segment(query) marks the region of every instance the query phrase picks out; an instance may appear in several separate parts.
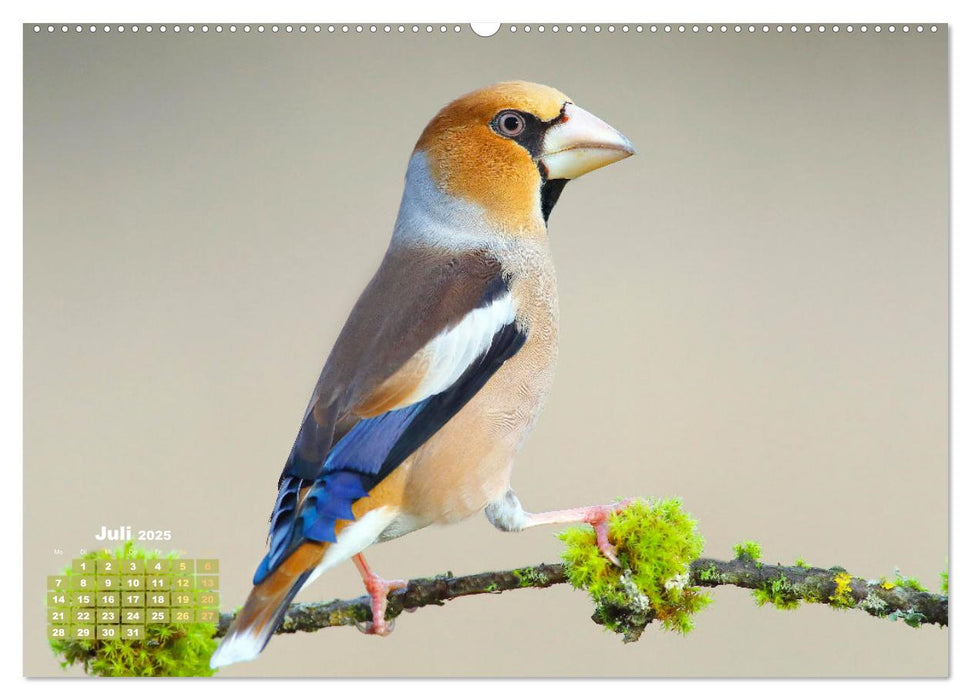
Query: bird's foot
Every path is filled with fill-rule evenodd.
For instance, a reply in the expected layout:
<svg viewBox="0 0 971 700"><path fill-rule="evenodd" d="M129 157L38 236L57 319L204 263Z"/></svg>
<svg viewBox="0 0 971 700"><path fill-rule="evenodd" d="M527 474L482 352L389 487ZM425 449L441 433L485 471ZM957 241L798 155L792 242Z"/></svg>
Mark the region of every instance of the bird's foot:
<svg viewBox="0 0 971 700"><path fill-rule="evenodd" d="M585 523L594 527L598 547L603 556L617 566L621 566L615 547L609 540L609 518L613 513L623 510L631 503L631 498L609 505L601 505L581 507L563 510L549 511L538 513L526 513L522 511L517 499L515 500L516 517L521 519L520 529L542 525Z"/></svg>
<svg viewBox="0 0 971 700"><path fill-rule="evenodd" d="M385 637L392 633L394 626L394 620L389 621L385 619L387 604L387 597L390 592L407 587L407 581L401 580L386 580L372 573L364 578L364 583L371 602L372 621L357 625L358 629L365 634L374 635Z"/></svg>
<svg viewBox="0 0 971 700"><path fill-rule="evenodd" d="M609 540L609 518L613 513L621 511L629 505L632 499L627 499L611 505L593 506L587 508L583 522L590 524L594 529L599 550L603 556L616 566L621 566L615 546Z"/></svg>

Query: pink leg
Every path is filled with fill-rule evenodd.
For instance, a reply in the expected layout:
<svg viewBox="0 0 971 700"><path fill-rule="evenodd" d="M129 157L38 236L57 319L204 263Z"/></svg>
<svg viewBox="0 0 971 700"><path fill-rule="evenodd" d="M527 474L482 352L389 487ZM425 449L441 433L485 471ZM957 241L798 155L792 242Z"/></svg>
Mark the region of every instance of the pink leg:
<svg viewBox="0 0 971 700"><path fill-rule="evenodd" d="M524 513L526 520L523 524L523 528L531 527L539 525L585 523L592 525L595 531L598 546L603 556L616 565L621 566L615 548L608 538L608 520L610 515L625 508L630 501L626 500L612 505L592 506L538 513Z"/></svg>
<svg viewBox="0 0 971 700"><path fill-rule="evenodd" d="M388 593L407 586L407 582L402 580L384 580L373 572L360 553L352 558L362 578L371 601L372 622L360 629L367 634L376 634L382 636L388 636L393 628L393 621L389 625L385 619Z"/></svg>

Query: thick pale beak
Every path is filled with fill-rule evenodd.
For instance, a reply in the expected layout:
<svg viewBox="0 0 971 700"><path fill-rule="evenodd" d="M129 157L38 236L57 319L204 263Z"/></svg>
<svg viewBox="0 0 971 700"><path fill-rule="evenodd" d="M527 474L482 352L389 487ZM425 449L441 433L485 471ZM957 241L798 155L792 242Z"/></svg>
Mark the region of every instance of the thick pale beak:
<svg viewBox="0 0 971 700"><path fill-rule="evenodd" d="M574 179L586 173L618 161L637 153L628 139L615 129L594 115L571 103L566 103L563 119L548 129L543 141L541 161L547 169L547 179Z"/></svg>

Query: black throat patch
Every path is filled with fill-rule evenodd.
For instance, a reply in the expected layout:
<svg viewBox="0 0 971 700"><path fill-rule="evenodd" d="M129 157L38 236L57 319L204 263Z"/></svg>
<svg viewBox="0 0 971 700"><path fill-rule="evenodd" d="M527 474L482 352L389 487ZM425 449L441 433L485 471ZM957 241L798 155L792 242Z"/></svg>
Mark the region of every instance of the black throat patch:
<svg viewBox="0 0 971 700"><path fill-rule="evenodd" d="M562 192L568 181L567 179L544 180L540 189L541 203L541 210L544 222L548 222L549 215L557 202Z"/></svg>

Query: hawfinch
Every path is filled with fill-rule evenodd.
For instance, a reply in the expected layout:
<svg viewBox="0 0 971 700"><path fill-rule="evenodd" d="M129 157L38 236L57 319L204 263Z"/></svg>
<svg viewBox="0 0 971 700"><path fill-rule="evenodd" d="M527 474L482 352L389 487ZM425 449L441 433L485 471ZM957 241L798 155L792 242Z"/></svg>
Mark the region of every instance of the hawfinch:
<svg viewBox="0 0 971 700"><path fill-rule="evenodd" d="M255 658L269 641L295 595L326 570L353 558L370 596L373 620L366 631L383 636L391 631L385 619L386 595L405 583L383 580L371 571L361 554L367 547L433 524L459 521L483 510L494 527L513 532L537 525L582 522L594 525L603 554L617 562L606 532L606 520L617 504L531 514L524 510L509 483L513 461L537 417L552 380L557 353L558 297L547 233L547 219L568 181L635 153L626 137L555 89L526 82L505 82L472 92L444 107L424 129L409 160L402 200L390 243L380 266L354 306L319 377L280 480L270 522L267 554L255 573L252 592L210 662L213 668Z"/></svg>

